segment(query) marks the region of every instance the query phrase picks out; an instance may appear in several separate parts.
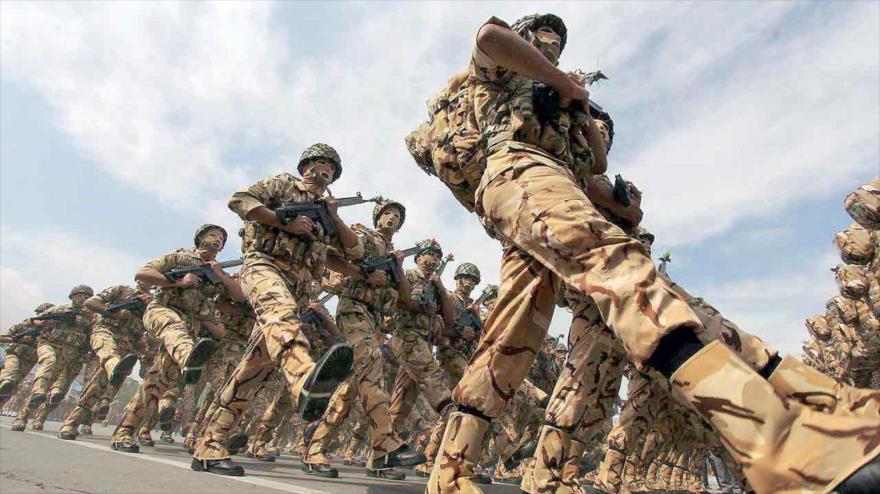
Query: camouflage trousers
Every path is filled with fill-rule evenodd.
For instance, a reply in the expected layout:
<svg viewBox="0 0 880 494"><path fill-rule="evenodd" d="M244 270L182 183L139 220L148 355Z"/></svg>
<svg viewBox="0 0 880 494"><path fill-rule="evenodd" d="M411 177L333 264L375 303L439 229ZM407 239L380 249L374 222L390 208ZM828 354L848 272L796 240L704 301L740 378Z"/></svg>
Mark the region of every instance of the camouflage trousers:
<svg viewBox="0 0 880 494"><path fill-rule="evenodd" d="M31 359L23 358L18 355L10 353L6 355L5 363L3 368L0 372L0 385L10 383L7 394L0 396L0 406L7 402L11 397L15 395L16 390L19 385L37 363L36 359Z"/></svg>
<svg viewBox="0 0 880 494"><path fill-rule="evenodd" d="M420 393L424 395L434 412L440 413L446 405L451 404L451 394L445 377L439 363L432 353L431 346L418 331L407 328L397 328L392 341L392 350L399 360L400 367L392 389L390 410L392 430L401 430L407 420Z"/></svg>
<svg viewBox="0 0 880 494"><path fill-rule="evenodd" d="M292 396L298 398L307 378L316 364L309 353L311 345L307 337L302 331L303 325L298 314L307 306L308 297L305 289L310 280L304 271L300 280L290 279L272 266L260 264L252 265L246 264L240 273L241 281L249 302L256 315L255 329L257 333L252 347L246 352L217 398L217 410L211 417L204 433L198 441L194 457L200 460L217 460L230 458L225 445L229 435L239 422L240 417L276 370L280 370L287 384L287 390Z"/></svg>
<svg viewBox="0 0 880 494"><path fill-rule="evenodd" d="M149 304L144 316L144 324L147 331L159 340L160 344L157 356L148 370L138 391L132 398L126 407L126 414L117 426L112 439L115 442L130 440L137 429L145 419L149 419L158 408L160 398L168 391L178 386L181 381L182 369L194 346L192 330L178 311L153 301Z"/></svg>
<svg viewBox="0 0 880 494"><path fill-rule="evenodd" d="M98 323L92 329L92 333L90 337L90 345L97 357L107 377L111 376L116 366L122 358L129 354L134 353L134 343L129 335L120 334L111 327Z"/></svg>
<svg viewBox="0 0 880 494"><path fill-rule="evenodd" d="M190 426L186 436L187 445L192 445L201 434L207 425L205 418L212 416L216 408L216 396L219 390L223 388L227 380L231 375L242 356L244 349L236 345L225 345L209 360L206 366L207 382L209 389Z"/></svg>
<svg viewBox="0 0 880 494"><path fill-rule="evenodd" d="M89 378L76 405L71 412L67 415L63 424L58 432L76 432L77 428L80 424L91 425L91 418L94 412L103 400L111 400L119 390L119 386L111 386L107 375L104 368L100 366L96 366Z"/></svg>
<svg viewBox="0 0 880 494"><path fill-rule="evenodd" d="M42 426L47 416L63 399L83 365L83 358L77 349L72 349L44 341L39 341L37 347L37 361L38 365L29 399L20 411L14 423L22 425L26 424L31 415L34 414L34 425L38 427ZM32 405L30 400L37 394L45 394L47 398L41 403L37 405Z"/></svg>
<svg viewBox="0 0 880 494"><path fill-rule="evenodd" d="M176 409L177 403L181 396L182 386L180 382L175 386L171 386L161 395L157 401L152 401L149 405L138 410L138 414L142 414L144 418L137 433L138 438L151 438L151 431L155 429L159 421L160 411L167 409ZM126 407L125 413L120 421L123 421L128 412L128 407L132 404L131 400ZM138 400L137 393L132 400Z"/></svg>
<svg viewBox="0 0 880 494"><path fill-rule="evenodd" d="M372 462L397 449L403 443L392 430L389 407L389 399L383 386L383 373L384 359L380 349L382 338L376 319L372 314L353 312L338 315L336 320L337 326L354 352L354 359L352 372L346 381L338 387L330 401L327 409L311 439L304 460L309 463L330 464L325 455L335 434L348 416L355 402L360 399L365 419L372 429L371 441L372 451L368 468L372 468Z"/></svg>

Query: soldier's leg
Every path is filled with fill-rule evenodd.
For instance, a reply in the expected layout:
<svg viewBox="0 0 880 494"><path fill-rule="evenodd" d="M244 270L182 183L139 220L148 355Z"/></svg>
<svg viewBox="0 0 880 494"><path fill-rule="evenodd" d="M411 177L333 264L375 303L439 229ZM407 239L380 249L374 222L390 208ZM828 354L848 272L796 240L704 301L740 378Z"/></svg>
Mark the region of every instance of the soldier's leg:
<svg viewBox="0 0 880 494"><path fill-rule="evenodd" d="M407 373L400 370L396 376L392 388L390 399L390 419L393 430L401 430L405 428L415 402L419 396L419 387L417 382Z"/></svg>
<svg viewBox="0 0 880 494"><path fill-rule="evenodd" d="M275 457L269 453L269 448L275 431L281 423L282 419L293 409L293 404L289 393L286 389L281 388L273 400L261 416L258 426L249 450L249 456L256 458L262 461L275 461Z"/></svg>
<svg viewBox="0 0 880 494"><path fill-rule="evenodd" d="M15 354L6 354L6 360L3 368L0 372L0 406L7 402L15 393L16 389L30 371L36 364L36 360L23 358Z"/></svg>
<svg viewBox="0 0 880 494"><path fill-rule="evenodd" d="M37 345L38 366L28 400L25 404L19 411L15 420L12 425L12 431L23 431L27 422L30 417L43 402L47 400L50 386L60 372L60 356L54 346L48 343L40 341Z"/></svg>
<svg viewBox="0 0 880 494"><path fill-rule="evenodd" d="M78 355L67 355L62 358L62 362L58 364L60 371L51 385L48 394L48 399L41 404L34 413L34 418L32 426L33 430L43 430L43 426L49 414L55 410L62 402L66 396L73 382L83 367L83 363Z"/></svg>
<svg viewBox="0 0 880 494"><path fill-rule="evenodd" d="M77 434L77 427L89 417L93 415L92 412L95 406L104 396L109 386L109 384L106 373L102 367L97 367L92 374L88 382L85 386L76 406L67 416L59 431L59 436L63 439L75 439Z"/></svg>
<svg viewBox="0 0 880 494"><path fill-rule="evenodd" d="M179 368L170 355L161 349L151 367L147 371L138 391L127 404L125 414L115 429L111 442L113 449L126 452L137 452L139 448L134 442L134 435L138 428L145 419L151 416L153 411L157 410L159 398L167 391L176 387L180 377L180 372Z"/></svg>

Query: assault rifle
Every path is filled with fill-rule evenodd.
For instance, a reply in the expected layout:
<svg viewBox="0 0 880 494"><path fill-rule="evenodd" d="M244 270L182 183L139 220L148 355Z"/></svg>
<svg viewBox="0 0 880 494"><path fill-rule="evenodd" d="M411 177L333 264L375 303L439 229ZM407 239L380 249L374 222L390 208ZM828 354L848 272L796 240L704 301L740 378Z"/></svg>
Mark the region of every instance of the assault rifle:
<svg viewBox="0 0 880 494"><path fill-rule="evenodd" d="M422 291L419 304L425 311L429 304L439 305L439 297L436 286L433 282L429 282ZM442 275L446 267L450 261L454 260L454 255L450 252L443 260L440 265L436 270L435 273L438 277Z"/></svg>
<svg viewBox="0 0 880 494"><path fill-rule="evenodd" d="M460 334L463 329L467 327L472 327L478 332L482 331L483 327L483 324L480 318L468 307L459 315L453 327L456 334ZM474 302L473 306L480 307L489 297L490 291L488 287L485 287L482 292L479 298Z"/></svg>
<svg viewBox="0 0 880 494"><path fill-rule="evenodd" d="M42 333L47 332L52 330L48 327L44 328L33 327L19 333L10 335L6 335L12 343L16 343L22 339L32 336L37 336Z"/></svg>
<svg viewBox="0 0 880 494"><path fill-rule="evenodd" d="M393 252L386 255L369 259L363 262L360 266L363 272L365 277L376 271L385 271L391 278L395 285L399 284L403 278L403 273ZM421 247L416 246L401 251L405 258L417 254L421 251Z"/></svg>
<svg viewBox="0 0 880 494"><path fill-rule="evenodd" d="M207 264L193 266L180 268L176 268L164 273L165 277L172 281L176 281L182 278L188 274L193 274L197 276L203 281L216 285L221 283L220 279ZM239 266L243 264L243 258L219 263L220 268L225 268Z"/></svg>
<svg viewBox="0 0 880 494"><path fill-rule="evenodd" d="M73 311L64 311L62 312L44 314L34 317L29 320L34 321L51 321L58 322L63 324L70 325L74 324L76 319L77 313Z"/></svg>
<svg viewBox="0 0 880 494"><path fill-rule="evenodd" d="M146 304L140 297L134 297L134 298L113 304L109 305L106 310L107 313L114 313L123 310L128 310L133 312L144 313L146 308Z"/></svg>
<svg viewBox="0 0 880 494"><path fill-rule="evenodd" d="M320 225L327 236L336 233L336 229L331 218L325 199L316 199L302 202L289 202L274 210L275 213L280 223L285 225L299 216L303 216ZM356 196L336 199L339 207L344 207L362 204L368 202L378 202L379 196L365 200L359 191Z"/></svg>
<svg viewBox="0 0 880 494"><path fill-rule="evenodd" d="M316 326L320 326L322 323L322 319L317 313L317 311L311 308L309 308L301 314L300 318L303 323L310 324ZM318 299L317 302L318 304L322 305L331 299L335 294L328 293Z"/></svg>
<svg viewBox="0 0 880 494"><path fill-rule="evenodd" d="M339 332L337 327L333 324L325 325L322 316L314 309L310 307L303 312L300 316L301 322L314 326L317 329L322 329L326 331L321 333L327 343L332 346L333 344L346 342L345 337ZM335 294L329 293L316 300L318 304L322 305L332 298Z"/></svg>

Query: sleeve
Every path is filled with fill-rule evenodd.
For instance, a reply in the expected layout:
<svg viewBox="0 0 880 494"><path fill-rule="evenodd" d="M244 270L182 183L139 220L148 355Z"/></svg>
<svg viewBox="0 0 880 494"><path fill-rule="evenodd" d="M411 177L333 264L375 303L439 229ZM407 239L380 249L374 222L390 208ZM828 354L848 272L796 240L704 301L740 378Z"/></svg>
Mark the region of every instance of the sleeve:
<svg viewBox="0 0 880 494"><path fill-rule="evenodd" d="M494 60L481 50L477 43L475 38L474 40L470 65L470 75L478 80L487 81L496 80L506 75L508 71L497 64ZM510 29L510 26L502 20L493 16L484 23L480 28L490 24Z"/></svg>
<svg viewBox="0 0 880 494"><path fill-rule="evenodd" d="M360 235L356 235L357 240L357 244L353 247L350 248L342 246L343 251L346 258L352 261L357 261L361 260L364 256L365 249L364 244L364 238Z"/></svg>
<svg viewBox="0 0 880 494"><path fill-rule="evenodd" d="M261 206L266 206L277 201L286 185L285 174L281 174L273 177L266 178L247 188L234 193L228 203L228 207L243 219L247 219L248 214L255 209Z"/></svg>
<svg viewBox="0 0 880 494"><path fill-rule="evenodd" d="M147 263L144 267L150 267L164 273L178 266L179 263L177 253L174 252L166 254L158 258Z"/></svg>
<svg viewBox="0 0 880 494"><path fill-rule="evenodd" d="M89 298L85 303L96 302L105 305L120 298L124 287L123 285L117 285L115 286L111 286Z"/></svg>

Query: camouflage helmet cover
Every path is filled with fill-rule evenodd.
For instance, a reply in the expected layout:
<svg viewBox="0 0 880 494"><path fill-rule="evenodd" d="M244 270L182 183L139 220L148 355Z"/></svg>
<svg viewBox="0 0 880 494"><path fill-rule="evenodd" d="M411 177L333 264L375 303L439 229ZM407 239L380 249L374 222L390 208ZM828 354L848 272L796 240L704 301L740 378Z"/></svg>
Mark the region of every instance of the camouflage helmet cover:
<svg viewBox="0 0 880 494"><path fill-rule="evenodd" d="M75 295L80 293L88 295L90 297L94 295L94 292L92 288L86 285L77 285L71 289L69 294L69 298L71 298Z"/></svg>
<svg viewBox="0 0 880 494"><path fill-rule="evenodd" d="M560 52L564 50L567 40L567 29L562 19L556 15L547 13L549 14L536 14L528 15L517 20L511 27L511 29L527 39L531 40L531 33L536 31L542 27L549 27L560 36Z"/></svg>
<svg viewBox="0 0 880 494"><path fill-rule="evenodd" d="M54 307L55 305L51 303L46 302L39 304L35 309L35 313L39 314L50 308Z"/></svg>
<svg viewBox="0 0 880 494"><path fill-rule="evenodd" d="M225 229L220 226L212 224L204 224L197 229L194 235L194 246L198 247L202 236L208 231L212 229L219 229L222 233L224 245L225 245L228 235Z"/></svg>
<svg viewBox="0 0 880 494"><path fill-rule="evenodd" d="M499 288L498 285L493 284L489 284L485 289L487 293L487 300L491 300L498 297Z"/></svg>
<svg viewBox="0 0 880 494"><path fill-rule="evenodd" d="M298 163L297 170L302 176L305 165L312 161L323 158L327 159L334 164L334 174L333 179L334 183L340 177L342 170L342 164L340 156L334 148L324 143L317 143L308 147L302 154Z"/></svg>
<svg viewBox="0 0 880 494"><path fill-rule="evenodd" d="M455 272L454 278L457 279L462 276L467 276L473 278L478 282L481 280L481 276L480 272L478 268L475 264L469 263L463 263L459 265Z"/></svg>
<svg viewBox="0 0 880 494"><path fill-rule="evenodd" d="M376 226L381 215L387 207L397 207L400 211L401 217L400 226L404 224L406 216L406 208L400 203L390 199L382 198L377 201L372 213L373 225Z"/></svg>
<svg viewBox="0 0 880 494"><path fill-rule="evenodd" d="M640 226L637 231L637 234L640 241L644 241L650 244L654 244L655 236L645 228Z"/></svg>
<svg viewBox="0 0 880 494"><path fill-rule="evenodd" d="M415 257L417 258L424 254L432 254L437 255L442 257L443 253L442 248L438 242L434 239L427 239L418 243L417 245L420 249L419 253Z"/></svg>

